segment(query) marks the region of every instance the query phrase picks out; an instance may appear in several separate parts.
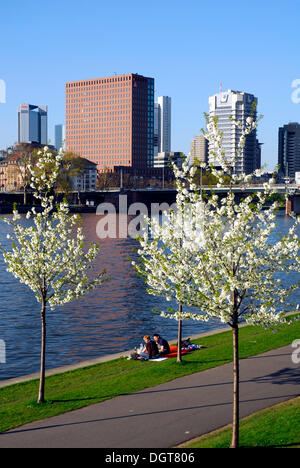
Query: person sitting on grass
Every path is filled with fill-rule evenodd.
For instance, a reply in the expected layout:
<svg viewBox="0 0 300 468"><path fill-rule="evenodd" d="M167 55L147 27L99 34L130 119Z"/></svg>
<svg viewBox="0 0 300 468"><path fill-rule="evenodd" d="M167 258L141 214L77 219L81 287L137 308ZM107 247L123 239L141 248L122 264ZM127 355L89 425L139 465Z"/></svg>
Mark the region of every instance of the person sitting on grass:
<svg viewBox="0 0 300 468"><path fill-rule="evenodd" d="M151 340L150 336L146 335L144 337L145 345L144 349L140 352L140 356L141 360L147 360L152 359L159 356L159 351L156 342Z"/></svg>
<svg viewBox="0 0 300 468"><path fill-rule="evenodd" d="M153 335L153 337L158 347L158 348L160 355L161 357L170 353L170 347L168 342L158 334L157 333Z"/></svg>

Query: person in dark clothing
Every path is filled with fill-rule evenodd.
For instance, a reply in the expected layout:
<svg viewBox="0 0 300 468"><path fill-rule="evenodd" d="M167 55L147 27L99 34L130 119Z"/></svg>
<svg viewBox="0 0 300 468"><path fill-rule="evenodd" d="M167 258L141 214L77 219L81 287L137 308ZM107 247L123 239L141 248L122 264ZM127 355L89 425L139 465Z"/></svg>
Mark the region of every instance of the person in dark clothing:
<svg viewBox="0 0 300 468"><path fill-rule="evenodd" d="M143 350L140 354L140 357L143 359L147 360L152 359L158 356L159 355L159 351L156 342L151 340L150 336L146 335L144 336L145 346Z"/></svg>
<svg viewBox="0 0 300 468"><path fill-rule="evenodd" d="M170 353L170 347L168 342L158 334L154 334L153 337L158 347L159 352L161 356L165 355Z"/></svg>

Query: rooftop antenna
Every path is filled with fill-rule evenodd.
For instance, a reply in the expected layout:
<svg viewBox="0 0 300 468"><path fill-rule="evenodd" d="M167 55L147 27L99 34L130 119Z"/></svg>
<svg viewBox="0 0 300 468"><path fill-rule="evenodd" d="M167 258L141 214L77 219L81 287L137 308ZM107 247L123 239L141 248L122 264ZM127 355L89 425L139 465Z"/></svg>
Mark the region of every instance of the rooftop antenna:
<svg viewBox="0 0 300 468"><path fill-rule="evenodd" d="M222 82L220 82L220 98L222 94Z"/></svg>

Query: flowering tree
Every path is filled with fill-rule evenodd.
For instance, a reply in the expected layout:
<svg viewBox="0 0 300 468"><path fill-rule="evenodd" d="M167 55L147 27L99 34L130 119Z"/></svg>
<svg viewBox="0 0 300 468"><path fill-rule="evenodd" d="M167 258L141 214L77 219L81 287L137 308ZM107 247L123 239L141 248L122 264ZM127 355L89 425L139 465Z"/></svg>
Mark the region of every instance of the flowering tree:
<svg viewBox="0 0 300 468"><path fill-rule="evenodd" d="M295 231L300 220L295 219L295 222L286 235L276 238L274 231L276 227L275 217L281 203L275 202L264 212L263 207L273 191L269 184L265 184L264 192L248 195L239 204L235 200L233 189L235 184L247 184L253 175L232 174L236 159L244 149L247 136L257 125L251 116L247 119L245 127L239 122L233 122L243 130L236 152L230 161L226 156L222 144L222 136L217 127L217 119L208 119L206 136L213 151L213 155L223 169L217 170L211 167L212 172L218 179L220 185L224 182L224 176L230 176L230 188L226 197L220 201L215 194L210 197L202 212L202 223L203 244L194 260L193 281L198 285L194 305L200 309L199 320L209 320L212 316L231 326L233 331L233 348L234 394L232 447L237 447L239 442L239 357L238 350L239 324L243 322L267 327L275 326L284 320L284 316L294 305L288 303L287 300L300 283L296 279L288 288L282 280L282 275L299 272L299 239Z"/></svg>
<svg viewBox="0 0 300 468"><path fill-rule="evenodd" d="M37 301L41 303L41 310L40 314L42 330L40 380L38 399L39 404L44 402L45 384L46 327L46 312L48 307L52 308L66 303L86 294L92 289L98 287L104 280L104 271L91 280L87 274L98 252L98 245L92 244L86 249L79 217L75 215L70 215L68 205L64 200L54 209L53 189L59 173L60 165L64 155L60 153L55 156L45 147L39 154L38 162L34 167L30 167L31 173L31 185L34 190L34 196L40 200L42 211L37 213L34 207L26 214L27 219L32 218L33 222L31 226L27 227L20 221L21 215L14 209L12 220L1 218L12 226L13 234L8 236L12 241L11 251L3 251L4 260L7 264L7 270L34 292Z"/></svg>
<svg viewBox="0 0 300 468"><path fill-rule="evenodd" d="M18 175L21 181L23 188L23 204L26 205L27 201L27 192L30 185L31 174L30 169L35 163L37 159L37 152L39 148L40 150L40 145L35 142L30 143L17 143L15 146L15 150L18 154L18 158L16 160L16 164L18 172Z"/></svg>
<svg viewBox="0 0 300 468"><path fill-rule="evenodd" d="M163 296L168 301L175 301L178 308L168 307L167 316L178 321L178 340L177 361L181 363L182 320L191 318L191 314L184 311L182 306L191 304L191 273L189 269L192 259L196 252L199 238L192 227L188 213L188 207L186 203L188 192L186 186L186 178L194 176L195 170L185 163L176 180L177 189L176 210L163 213L165 223L161 224L157 218L146 218L144 236L139 238L140 246L138 250L139 258L138 262L132 262L138 274L143 277L147 285L147 293L157 296ZM186 242L190 243L192 235L194 239L194 249L186 250ZM166 317L166 312L154 309L154 311ZM193 207L199 208L199 204L195 203Z"/></svg>
<svg viewBox="0 0 300 468"><path fill-rule="evenodd" d="M222 147L222 135L218 130L216 118L208 119L206 136L209 140L211 151L222 169L209 168L221 186L230 177L229 191L223 200L213 193L203 202L187 170L175 170L176 179L185 178L190 190L179 184L180 197L184 197L190 227L181 246L180 259L173 269L164 269L164 262L157 258L155 245L165 241L161 235L156 239L152 249L148 244L153 244L153 240L142 239L140 254L143 260L146 255L147 267L144 275L151 280L153 285L158 289L152 276L159 278L159 269L166 276L162 290L167 287L169 274L173 284L177 283L182 292L181 302L197 308L198 314L185 313L185 317L205 321L216 318L230 326L233 332L233 372L234 376L233 403L233 427L231 447L237 447L239 443L239 328L240 322L268 327L272 327L285 321L284 315L295 306L287 302L290 296L299 285L298 276L293 277L294 283L286 287L285 276L300 271L299 254L299 239L296 233L298 223L297 219L286 235L277 238L274 231L276 226L275 218L279 203L275 201L267 211L262 209L273 190L267 183L263 192L249 195L238 203L235 199L233 188L236 184L247 184L251 176L243 174L239 175L234 173L235 160L244 149L247 135L256 127L257 122L250 116L244 126L237 122L243 131L235 153L230 160ZM171 318L175 315L172 312L162 314ZM169 230L167 225L161 230Z"/></svg>

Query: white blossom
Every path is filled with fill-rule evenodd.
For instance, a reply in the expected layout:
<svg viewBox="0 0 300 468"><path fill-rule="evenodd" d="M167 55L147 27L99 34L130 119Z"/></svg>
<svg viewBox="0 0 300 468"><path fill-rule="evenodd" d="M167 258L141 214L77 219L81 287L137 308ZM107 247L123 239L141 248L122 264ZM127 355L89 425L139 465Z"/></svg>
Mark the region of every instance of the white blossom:
<svg viewBox="0 0 300 468"><path fill-rule="evenodd" d="M98 244L86 245L80 224L80 217L76 215L70 215L68 203L64 200L54 207L54 198L51 194L56 181L63 156L62 152L55 156L45 147L39 151L39 160L36 166L30 168L31 174L31 185L34 189L34 195L36 199L40 200L42 211L37 213L34 207L25 217L32 220L31 226L24 225L18 212L14 210L12 219L2 219L11 225L13 233L9 237L12 241L10 250L5 251L2 247L4 259L7 265L7 270L11 273L22 283L26 284L34 293L37 301L41 303L43 314L49 306L52 310L55 306L62 305L84 295L104 282L104 272L99 273L92 279L88 273L98 253Z"/></svg>
<svg viewBox="0 0 300 468"><path fill-rule="evenodd" d="M235 183L249 183L252 175L233 175L231 169L245 144L245 137L258 125L252 118L247 119L246 128L239 122L233 122L243 131L236 153L231 161L227 161L222 144L222 135L217 128L217 119L209 118L207 122L207 136L214 150L211 152L222 168L221 172L210 165L212 174L218 179L218 186L222 184L225 176L230 178L229 191L221 201L216 194L206 195L205 203L193 182L191 174L185 166L180 170L174 166L177 188L177 214L170 214L168 223L156 227L154 237L140 239L139 262L135 267L145 280L150 294L162 296L168 300L172 299L184 306L190 306L197 310L192 313L185 310L180 314L176 308L169 307L167 311L161 310L161 316L177 320L186 319L207 321L211 319L218 319L223 323L230 325L235 333L238 329L240 323L245 323L272 327L284 322L286 313L294 309L295 305L288 302L293 292L298 288L300 268L299 255L299 240L296 230L299 225L299 218L294 217L294 223L287 234L276 237L276 214L279 204L275 201L267 210L263 210L269 196L273 191L271 184L264 183L264 192L259 192L248 195L237 204L232 188ZM292 272L294 274L291 285L287 286L277 278L279 273L284 278ZM239 354L236 346L234 353Z"/></svg>

